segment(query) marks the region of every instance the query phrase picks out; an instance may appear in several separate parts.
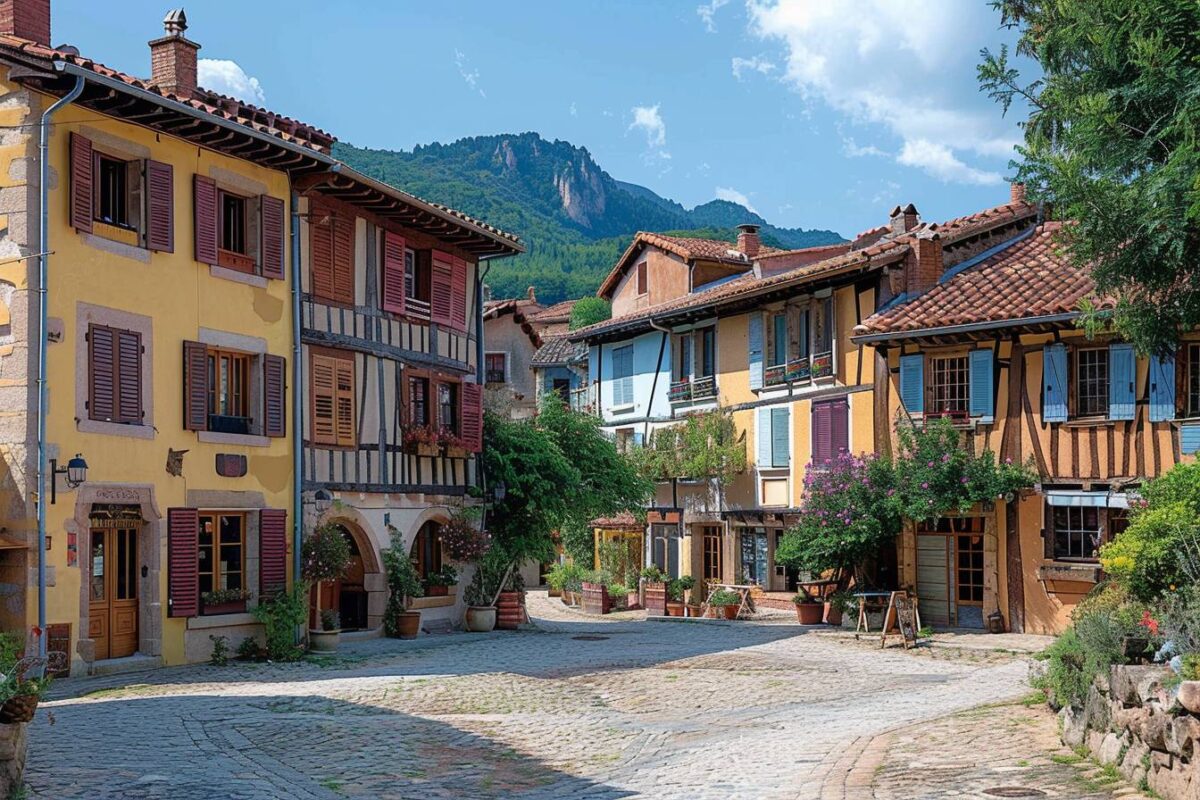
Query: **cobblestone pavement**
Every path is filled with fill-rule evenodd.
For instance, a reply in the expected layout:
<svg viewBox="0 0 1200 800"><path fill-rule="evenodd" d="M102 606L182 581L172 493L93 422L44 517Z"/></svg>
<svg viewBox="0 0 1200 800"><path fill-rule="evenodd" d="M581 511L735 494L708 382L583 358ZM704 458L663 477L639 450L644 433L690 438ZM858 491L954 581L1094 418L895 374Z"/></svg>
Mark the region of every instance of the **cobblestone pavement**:
<svg viewBox="0 0 1200 800"><path fill-rule="evenodd" d="M61 681L31 727L28 781L32 797L63 799L186 800L216 798L626 798L747 798L958 797L947 762L976 764L997 725L959 712L1026 693L1027 662L1006 654L903 651L815 636L796 625L671 623L585 618L541 594L530 593L536 630L432 636L411 643L379 640L344 645L338 656L292 665L192 666L110 678ZM1053 742L1053 721L1046 718L1026 746L1041 756ZM913 769L927 741L937 741L935 766ZM891 788L880 794L852 794L873 784L878 773ZM1057 781L1030 770L1020 785ZM938 790L922 795L926 775L939 778ZM1005 753L1020 759L1020 735ZM963 771L973 787L982 779ZM1070 778L1074 768L1055 764Z"/></svg>

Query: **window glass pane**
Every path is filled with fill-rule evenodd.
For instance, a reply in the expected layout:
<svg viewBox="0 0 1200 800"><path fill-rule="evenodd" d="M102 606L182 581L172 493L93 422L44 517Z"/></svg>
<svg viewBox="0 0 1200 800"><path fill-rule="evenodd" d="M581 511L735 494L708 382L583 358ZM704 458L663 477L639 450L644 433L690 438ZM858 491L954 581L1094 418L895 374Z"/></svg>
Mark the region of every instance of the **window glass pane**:
<svg viewBox="0 0 1200 800"><path fill-rule="evenodd" d="M702 333L702 356L701 375L704 377L709 377L715 374L715 330L712 328L706 328Z"/></svg>
<svg viewBox="0 0 1200 800"><path fill-rule="evenodd" d="M1108 349L1090 349L1077 351L1077 412L1079 416L1100 416L1108 413Z"/></svg>
<svg viewBox="0 0 1200 800"><path fill-rule="evenodd" d="M964 413L968 411L969 401L969 372L968 357L935 358L931 359L933 387L933 406L931 410L936 413Z"/></svg>
<svg viewBox="0 0 1200 800"><path fill-rule="evenodd" d="M415 255L414 251L405 249L404 258L405 268L404 281L405 295L409 298L415 298L415 282L416 278Z"/></svg>
<svg viewBox="0 0 1200 800"><path fill-rule="evenodd" d="M99 200L97 212L99 220L114 225L125 226L129 225L128 204L128 166L125 162L101 156L98 160L99 170L98 180Z"/></svg>
<svg viewBox="0 0 1200 800"><path fill-rule="evenodd" d="M811 324L809 311L807 309L800 312L798 318L798 358L807 358L810 353L810 346Z"/></svg>
<svg viewBox="0 0 1200 800"><path fill-rule="evenodd" d="M784 365L787 361L787 338L787 319L785 314L775 314L772 319L772 343L771 366Z"/></svg>

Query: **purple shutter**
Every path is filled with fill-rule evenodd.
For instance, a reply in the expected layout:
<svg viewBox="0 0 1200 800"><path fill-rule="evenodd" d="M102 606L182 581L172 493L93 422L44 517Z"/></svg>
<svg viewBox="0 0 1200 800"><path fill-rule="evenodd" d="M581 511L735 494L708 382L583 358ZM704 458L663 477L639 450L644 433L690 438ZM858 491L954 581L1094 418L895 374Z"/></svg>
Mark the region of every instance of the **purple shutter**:
<svg viewBox="0 0 1200 800"><path fill-rule="evenodd" d="M149 160L146 164L147 204L147 246L150 250L174 253L174 230L173 209L174 205L173 182L173 169L170 164Z"/></svg>
<svg viewBox="0 0 1200 800"><path fill-rule="evenodd" d="M834 453L831 426L831 411L830 404L826 402L813 402L812 407L812 462L817 465L823 465L832 459Z"/></svg>
<svg viewBox="0 0 1200 800"><path fill-rule="evenodd" d="M845 398L829 401L830 437L832 457L836 457L840 452L849 450L848 409L848 404Z"/></svg>
<svg viewBox="0 0 1200 800"><path fill-rule="evenodd" d="M183 412L185 430L203 431L207 429L208 383L208 370L207 347L203 343L185 341L183 351L184 371Z"/></svg>
<svg viewBox="0 0 1200 800"><path fill-rule="evenodd" d="M286 407L285 402L286 380L286 361L284 357L269 354L264 356L263 366L264 384L264 413L263 432L267 437L282 437L286 435Z"/></svg>
<svg viewBox="0 0 1200 800"><path fill-rule="evenodd" d="M113 421L116 412L114 400L115 395L116 349L114 330L105 326L91 325L88 332L89 374L89 386L88 409L90 419L101 421Z"/></svg>
<svg viewBox="0 0 1200 800"><path fill-rule="evenodd" d="M287 542L287 511L282 509L263 509L260 513L260 595L264 597L286 589Z"/></svg>
<svg viewBox="0 0 1200 800"><path fill-rule="evenodd" d="M214 265L218 264L217 189L215 182L210 178L197 174L194 177L194 226L195 260L207 264Z"/></svg>
<svg viewBox="0 0 1200 800"><path fill-rule="evenodd" d="M168 508L168 613L170 617L195 617L199 611L198 570L198 544L199 522L197 508Z"/></svg>

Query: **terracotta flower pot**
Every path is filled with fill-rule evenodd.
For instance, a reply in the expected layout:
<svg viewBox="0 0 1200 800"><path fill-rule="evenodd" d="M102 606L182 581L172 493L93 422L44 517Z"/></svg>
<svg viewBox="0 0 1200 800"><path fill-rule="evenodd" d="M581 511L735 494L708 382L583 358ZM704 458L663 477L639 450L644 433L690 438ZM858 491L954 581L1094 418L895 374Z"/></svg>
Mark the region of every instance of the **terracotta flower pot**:
<svg viewBox="0 0 1200 800"><path fill-rule="evenodd" d="M496 607L497 613L496 628L506 630L516 630L524 620L523 605L523 592L501 592Z"/></svg>
<svg viewBox="0 0 1200 800"><path fill-rule="evenodd" d="M419 611L407 611L397 613L396 626L399 639L416 639L419 633L421 615Z"/></svg>
<svg viewBox="0 0 1200 800"><path fill-rule="evenodd" d="M701 616L701 611L702 607L698 604L689 603L685 605L685 616L692 618L696 618Z"/></svg>
<svg viewBox="0 0 1200 800"><path fill-rule="evenodd" d="M6 724L25 723L30 722L33 718L40 699L37 695L21 695L10 698L0 706L0 723Z"/></svg>
<svg viewBox="0 0 1200 800"><path fill-rule="evenodd" d="M842 624L843 612L840 606L827 602L824 605L824 621L828 624L834 626L839 626Z"/></svg>
<svg viewBox="0 0 1200 800"><path fill-rule="evenodd" d="M824 604L815 602L808 603L796 603L795 606L798 620L800 624L809 625L821 624L824 610Z"/></svg>
<svg viewBox="0 0 1200 800"><path fill-rule="evenodd" d="M309 648L314 652L336 652L340 640L340 630L327 631L323 630L309 629Z"/></svg>
<svg viewBox="0 0 1200 800"><path fill-rule="evenodd" d="M723 615L725 620L737 620L739 609L739 605L728 605L723 607Z"/></svg>
<svg viewBox="0 0 1200 800"><path fill-rule="evenodd" d="M668 600L666 603L667 616L676 617L682 617L684 614L684 605L682 601L672 601Z"/></svg>
<svg viewBox="0 0 1200 800"><path fill-rule="evenodd" d="M490 632L496 627L497 609L492 606L470 606L466 609L465 618L465 627L470 632Z"/></svg>

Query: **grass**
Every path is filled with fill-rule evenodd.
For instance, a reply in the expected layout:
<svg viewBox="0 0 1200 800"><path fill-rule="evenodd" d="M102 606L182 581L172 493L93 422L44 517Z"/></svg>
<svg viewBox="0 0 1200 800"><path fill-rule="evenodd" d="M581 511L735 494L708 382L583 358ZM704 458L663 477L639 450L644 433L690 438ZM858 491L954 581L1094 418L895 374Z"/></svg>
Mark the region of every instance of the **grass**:
<svg viewBox="0 0 1200 800"><path fill-rule="evenodd" d="M1071 753L1073 754L1054 754L1050 756L1050 760L1055 764L1068 765L1073 765L1081 762L1085 759L1077 754Z"/></svg>
<svg viewBox="0 0 1200 800"><path fill-rule="evenodd" d="M1042 706L1047 705L1048 698L1044 690L1038 689L1025 696L1020 703L1027 708Z"/></svg>
<svg viewBox="0 0 1200 800"><path fill-rule="evenodd" d="M344 782L338 779L331 777L320 779L320 785L325 788L338 793L341 795Z"/></svg>

